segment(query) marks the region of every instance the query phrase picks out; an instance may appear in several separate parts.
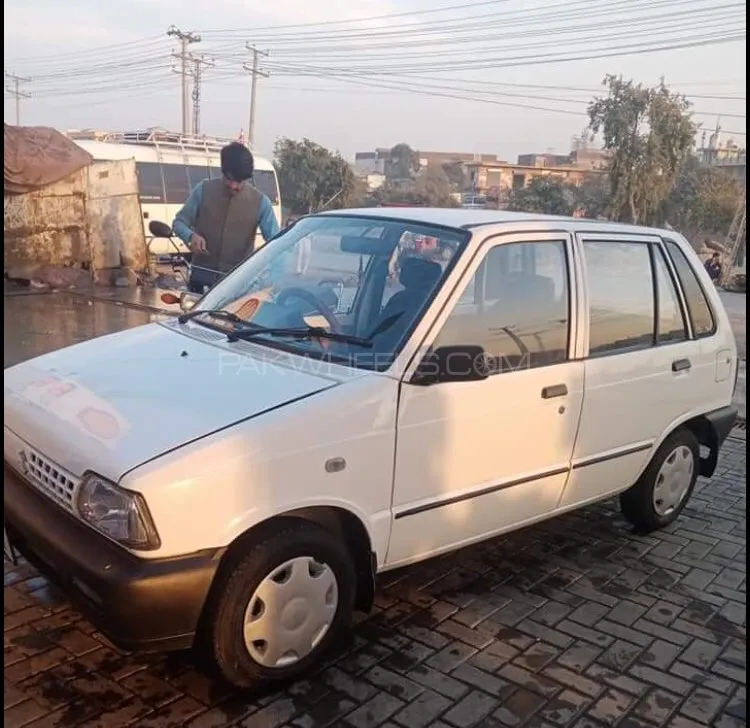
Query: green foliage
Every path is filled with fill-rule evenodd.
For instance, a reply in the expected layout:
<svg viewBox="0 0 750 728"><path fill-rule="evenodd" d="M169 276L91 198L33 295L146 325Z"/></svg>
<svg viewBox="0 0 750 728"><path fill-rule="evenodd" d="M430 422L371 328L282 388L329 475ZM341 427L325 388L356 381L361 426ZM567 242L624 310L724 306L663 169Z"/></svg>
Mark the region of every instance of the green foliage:
<svg viewBox="0 0 750 728"><path fill-rule="evenodd" d="M419 170L419 155L407 143L399 143L390 150L390 159L386 173L389 180L408 180L413 179Z"/></svg>
<svg viewBox="0 0 750 728"><path fill-rule="evenodd" d="M705 236L713 236L722 238L727 234L737 209L745 196L745 189L741 182L725 169L702 166L696 157L690 157L683 165L679 176L670 196L661 209L662 218L688 237L694 239Z"/></svg>
<svg viewBox="0 0 750 728"><path fill-rule="evenodd" d="M515 211L533 212L543 214L570 216L579 208L579 197L577 188L563 179L551 176L540 176L532 178L526 187L513 190L508 194L508 209Z"/></svg>
<svg viewBox="0 0 750 728"><path fill-rule="evenodd" d="M609 74L604 81L609 95L593 100L588 109L591 130L602 135L604 148L611 152L609 169L610 193L608 216L618 221L647 224L654 224L677 179L681 165L691 150L697 128L690 115L691 104L681 95L672 93L663 81L652 89Z"/></svg>
<svg viewBox="0 0 750 728"><path fill-rule="evenodd" d="M283 205L296 215L305 214L323 209L339 209L351 205L358 189L356 177L349 164L340 154L332 152L306 138L300 141L283 138L277 141L274 150L274 159L279 181Z"/></svg>

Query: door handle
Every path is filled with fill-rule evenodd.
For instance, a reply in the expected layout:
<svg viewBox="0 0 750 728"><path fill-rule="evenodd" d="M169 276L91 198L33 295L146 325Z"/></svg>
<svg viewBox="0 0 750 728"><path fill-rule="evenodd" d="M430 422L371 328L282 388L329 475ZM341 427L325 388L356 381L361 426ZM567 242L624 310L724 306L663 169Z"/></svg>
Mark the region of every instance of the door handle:
<svg viewBox="0 0 750 728"><path fill-rule="evenodd" d="M563 397L568 394L568 387L564 384L560 384L552 386L546 387L542 390L542 399L549 399Z"/></svg>
<svg viewBox="0 0 750 728"><path fill-rule="evenodd" d="M672 371L676 373L688 371L692 368L692 362L688 359L681 359L675 360L672 364Z"/></svg>

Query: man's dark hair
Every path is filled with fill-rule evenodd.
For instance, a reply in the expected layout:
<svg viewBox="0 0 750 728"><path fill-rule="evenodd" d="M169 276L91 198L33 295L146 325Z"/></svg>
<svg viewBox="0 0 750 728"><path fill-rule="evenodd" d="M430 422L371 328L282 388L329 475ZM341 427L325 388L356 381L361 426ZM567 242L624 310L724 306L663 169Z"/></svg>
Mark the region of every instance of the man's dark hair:
<svg viewBox="0 0 750 728"><path fill-rule="evenodd" d="M232 142L221 149L220 157L222 174L229 179L238 182L243 182L252 178L254 171L254 159L252 154L248 148L239 142Z"/></svg>

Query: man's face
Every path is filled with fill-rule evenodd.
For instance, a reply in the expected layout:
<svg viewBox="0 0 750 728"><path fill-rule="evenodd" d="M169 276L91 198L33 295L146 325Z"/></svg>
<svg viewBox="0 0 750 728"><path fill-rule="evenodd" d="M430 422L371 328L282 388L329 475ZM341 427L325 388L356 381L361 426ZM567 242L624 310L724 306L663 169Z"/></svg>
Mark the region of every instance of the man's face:
<svg viewBox="0 0 750 728"><path fill-rule="evenodd" d="M235 195L241 191L244 186L245 182L241 181L239 182L225 176L223 177L224 185L231 195Z"/></svg>

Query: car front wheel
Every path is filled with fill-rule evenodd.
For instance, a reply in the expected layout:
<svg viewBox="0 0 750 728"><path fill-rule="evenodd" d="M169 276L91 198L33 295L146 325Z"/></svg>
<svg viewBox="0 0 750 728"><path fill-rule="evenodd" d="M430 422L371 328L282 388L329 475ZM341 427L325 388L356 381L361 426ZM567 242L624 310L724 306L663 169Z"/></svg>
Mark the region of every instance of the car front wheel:
<svg viewBox="0 0 750 728"><path fill-rule="evenodd" d="M355 570L345 546L333 533L313 523L300 521L289 523L276 532L256 542L238 562L222 587L213 622L211 645L214 659L224 677L234 686L244 688L293 679L303 674L327 652L350 627L355 595Z"/></svg>

